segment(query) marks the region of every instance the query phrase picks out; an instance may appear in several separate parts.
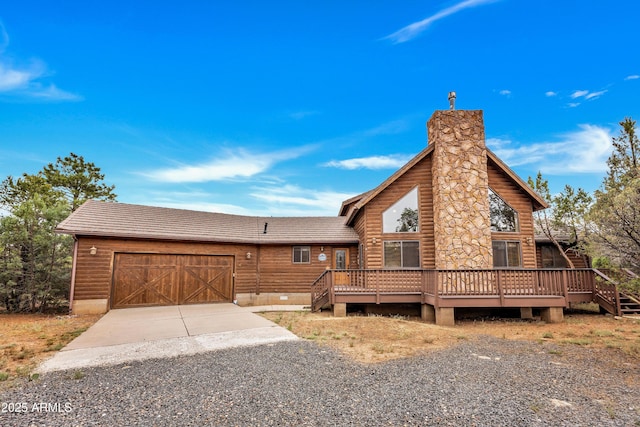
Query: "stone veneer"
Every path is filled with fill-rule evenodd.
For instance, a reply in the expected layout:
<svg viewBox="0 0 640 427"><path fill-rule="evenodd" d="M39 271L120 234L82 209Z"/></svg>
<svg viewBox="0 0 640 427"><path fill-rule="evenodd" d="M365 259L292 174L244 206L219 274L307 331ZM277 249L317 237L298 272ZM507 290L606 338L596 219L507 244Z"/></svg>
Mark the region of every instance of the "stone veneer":
<svg viewBox="0 0 640 427"><path fill-rule="evenodd" d="M429 143L434 145L432 168L435 250L435 268L440 269L476 269L493 268L488 189L487 157L483 119L483 112L479 110L445 110L435 112L427 123L428 139Z"/></svg>

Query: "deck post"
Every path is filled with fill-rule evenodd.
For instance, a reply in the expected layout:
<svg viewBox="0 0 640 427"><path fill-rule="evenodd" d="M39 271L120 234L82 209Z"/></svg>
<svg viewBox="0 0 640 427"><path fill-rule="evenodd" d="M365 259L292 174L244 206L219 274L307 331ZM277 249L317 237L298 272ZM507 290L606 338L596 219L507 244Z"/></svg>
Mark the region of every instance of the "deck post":
<svg viewBox="0 0 640 427"><path fill-rule="evenodd" d="M346 317L347 313L346 306L348 305L345 303L335 303L333 306L333 316L336 317Z"/></svg>
<svg viewBox="0 0 640 427"><path fill-rule="evenodd" d="M566 269L562 271L563 292L563 293L565 300L565 306L569 306L569 299L568 292L569 284L568 269L567 271Z"/></svg>
<svg viewBox="0 0 640 427"><path fill-rule="evenodd" d="M335 293L333 275L333 271L328 270L326 278L327 278L327 286L329 290L329 295L330 301L329 301L333 306L335 299Z"/></svg>
<svg viewBox="0 0 640 427"><path fill-rule="evenodd" d="M549 307L541 309L541 320L548 323L559 323L563 322L563 307Z"/></svg>
<svg viewBox="0 0 640 427"><path fill-rule="evenodd" d="M501 270L496 270L496 279L499 297L500 302L500 306L503 307L504 305L504 293L502 285L502 274Z"/></svg>
<svg viewBox="0 0 640 427"><path fill-rule="evenodd" d="M435 307L431 305L427 304L422 304L421 307L421 319L426 322L430 322L432 323L436 321Z"/></svg>
<svg viewBox="0 0 640 427"><path fill-rule="evenodd" d="M435 317L436 325L441 326L455 326L455 322L454 309L453 307L438 307L435 311Z"/></svg>
<svg viewBox="0 0 640 427"><path fill-rule="evenodd" d="M533 319L533 312L532 307L520 307L520 315L521 319Z"/></svg>

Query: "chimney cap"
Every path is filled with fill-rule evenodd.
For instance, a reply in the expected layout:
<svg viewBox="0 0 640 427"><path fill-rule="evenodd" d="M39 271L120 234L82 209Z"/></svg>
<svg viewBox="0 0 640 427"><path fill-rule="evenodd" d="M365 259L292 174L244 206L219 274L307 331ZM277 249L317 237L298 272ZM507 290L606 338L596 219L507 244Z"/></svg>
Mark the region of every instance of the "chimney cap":
<svg viewBox="0 0 640 427"><path fill-rule="evenodd" d="M450 108L451 110L455 110L455 106L456 92L454 91L450 91L448 95L448 99L450 104Z"/></svg>

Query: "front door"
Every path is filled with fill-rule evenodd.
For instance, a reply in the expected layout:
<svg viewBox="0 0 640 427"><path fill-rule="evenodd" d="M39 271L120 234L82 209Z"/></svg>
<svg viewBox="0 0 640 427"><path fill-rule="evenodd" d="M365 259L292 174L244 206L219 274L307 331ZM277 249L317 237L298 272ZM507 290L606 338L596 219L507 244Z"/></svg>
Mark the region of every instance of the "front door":
<svg viewBox="0 0 640 427"><path fill-rule="evenodd" d="M349 249L334 249L333 258L333 270L344 270L346 271L337 271L334 277L336 285L349 285L349 274L346 270L348 270L349 254Z"/></svg>

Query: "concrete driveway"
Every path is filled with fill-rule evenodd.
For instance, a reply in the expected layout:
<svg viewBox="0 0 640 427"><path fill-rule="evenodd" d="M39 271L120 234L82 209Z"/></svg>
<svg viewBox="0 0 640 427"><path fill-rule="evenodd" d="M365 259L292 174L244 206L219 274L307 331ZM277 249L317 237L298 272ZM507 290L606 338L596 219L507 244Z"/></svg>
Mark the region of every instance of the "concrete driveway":
<svg viewBox="0 0 640 427"><path fill-rule="evenodd" d="M260 311L303 310L303 306L282 306L240 307L235 304L214 304L190 305L119 309L111 310L86 331L70 343L53 357L42 364L36 372L41 372L116 364L152 358L161 358L192 354L232 347L257 345L299 339L293 333L254 313Z"/></svg>

